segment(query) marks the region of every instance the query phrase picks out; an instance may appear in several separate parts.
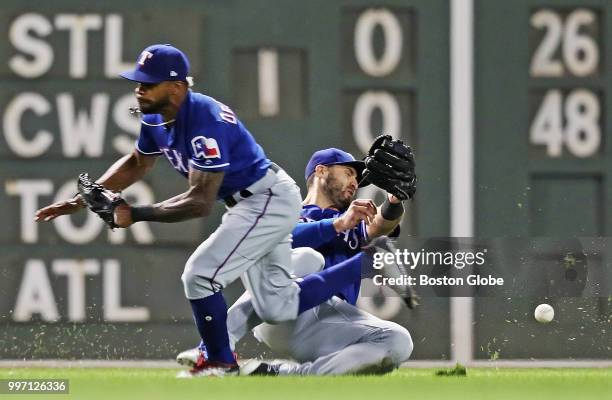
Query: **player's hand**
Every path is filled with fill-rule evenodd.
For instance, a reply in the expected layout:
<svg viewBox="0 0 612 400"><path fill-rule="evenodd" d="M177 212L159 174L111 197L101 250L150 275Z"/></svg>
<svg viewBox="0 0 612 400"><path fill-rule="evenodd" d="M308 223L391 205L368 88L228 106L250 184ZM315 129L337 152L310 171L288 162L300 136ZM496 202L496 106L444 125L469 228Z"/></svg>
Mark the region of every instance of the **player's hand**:
<svg viewBox="0 0 612 400"><path fill-rule="evenodd" d="M43 222L50 221L58 217L58 216L72 214L76 212L85 207L85 205L82 201L79 196L75 196L75 197L71 199L58 202L45 207L40 209L36 211L34 220L38 222Z"/></svg>
<svg viewBox="0 0 612 400"><path fill-rule="evenodd" d="M377 208L373 201L368 199L358 199L353 201L345 213L340 217L335 220L333 224L335 229L338 233L354 228L361 221L365 221L367 225L372 222L377 213Z"/></svg>
<svg viewBox="0 0 612 400"><path fill-rule="evenodd" d="M129 205L125 204L119 204L114 210L114 219L117 226L122 228L126 228L133 224L133 221L131 215L131 209Z"/></svg>
<svg viewBox="0 0 612 400"><path fill-rule="evenodd" d="M388 193L388 199L391 204L397 204L401 203L402 200L398 198L390 193Z"/></svg>

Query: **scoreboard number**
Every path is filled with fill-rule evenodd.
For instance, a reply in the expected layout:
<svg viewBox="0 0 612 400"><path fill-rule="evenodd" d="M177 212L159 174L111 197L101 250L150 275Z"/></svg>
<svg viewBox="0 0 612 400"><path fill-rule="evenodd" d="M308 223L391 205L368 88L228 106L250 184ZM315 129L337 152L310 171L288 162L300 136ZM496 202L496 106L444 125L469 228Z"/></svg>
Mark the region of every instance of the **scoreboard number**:
<svg viewBox="0 0 612 400"><path fill-rule="evenodd" d="M362 72L369 77L382 78L388 76L399 68L403 53L404 33L398 15L386 8L369 8L360 13L355 23L353 37L354 44L353 49L356 62ZM359 95L355 103L352 116L352 129L355 142L363 153L367 153L375 135L372 131L372 122L375 109L380 112L382 123L382 128L379 132L385 132L395 138L400 138L402 129L402 114L397 97L392 93L386 90L366 90ZM377 49L374 33L377 26L383 34L379 49Z"/></svg>
<svg viewBox="0 0 612 400"><path fill-rule="evenodd" d="M601 141L601 130L599 125L600 105L597 95L587 89L576 89L569 92L565 98L560 90L554 89L547 92L530 128L530 140L532 144L546 146L547 156L555 158L561 157L564 143L570 153L577 157L583 158L591 156L598 151Z"/></svg>
<svg viewBox="0 0 612 400"><path fill-rule="evenodd" d="M362 70L371 76L378 77L383 77L393 72L400 62L402 56L403 34L401 26L395 14L387 9L368 9L359 16L355 25L354 42L355 57ZM377 58L375 54L374 43L374 31L376 26L380 26L384 35L384 41L385 45L381 56Z"/></svg>
<svg viewBox="0 0 612 400"><path fill-rule="evenodd" d="M531 26L537 29L545 29L544 37L534 53L529 71L533 77L560 77L564 75L566 67L571 74L580 77L588 76L596 72L599 62L599 50L595 39L584 33L582 28L593 28L597 20L594 12L586 9L577 9L568 14L565 23L559 13L549 9L543 9L534 13L531 18ZM554 58L561 45L561 60Z"/></svg>

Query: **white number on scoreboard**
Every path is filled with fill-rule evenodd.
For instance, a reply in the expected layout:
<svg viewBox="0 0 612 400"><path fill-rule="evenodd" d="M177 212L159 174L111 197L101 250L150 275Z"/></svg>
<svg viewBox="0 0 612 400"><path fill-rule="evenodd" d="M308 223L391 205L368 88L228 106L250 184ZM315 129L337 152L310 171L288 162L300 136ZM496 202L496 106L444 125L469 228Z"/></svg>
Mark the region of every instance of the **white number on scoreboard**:
<svg viewBox="0 0 612 400"><path fill-rule="evenodd" d="M597 24L597 17L593 11L585 9L577 9L568 14L564 21L560 13L547 9L543 9L534 13L531 18L531 24L536 30L545 29L544 37L534 52L530 68L531 77L563 77L566 70L574 76L583 77L594 74L597 70L600 58L598 45L595 39L585 32L593 31ZM556 54L561 45L560 59L555 59Z"/></svg>
<svg viewBox="0 0 612 400"><path fill-rule="evenodd" d="M600 109L600 103L596 94L586 89L577 89L570 92L564 97L561 91L556 88L547 92L533 121L530 128L530 142L535 145L541 145L546 146L547 155L554 158L561 157L564 144L572 155L582 158L594 155L599 149L601 141L601 129L599 125Z"/></svg>

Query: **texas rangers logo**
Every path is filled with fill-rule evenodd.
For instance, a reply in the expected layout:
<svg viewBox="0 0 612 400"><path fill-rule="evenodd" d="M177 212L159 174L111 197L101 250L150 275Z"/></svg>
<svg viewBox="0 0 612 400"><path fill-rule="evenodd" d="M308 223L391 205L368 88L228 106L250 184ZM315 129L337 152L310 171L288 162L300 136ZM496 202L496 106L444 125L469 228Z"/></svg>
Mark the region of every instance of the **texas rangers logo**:
<svg viewBox="0 0 612 400"><path fill-rule="evenodd" d="M190 141L192 145L195 158L204 158L208 159L213 158L221 158L220 150L217 141L213 138L207 138L203 136L197 136Z"/></svg>
<svg viewBox="0 0 612 400"><path fill-rule="evenodd" d="M151 58L153 55L153 53L147 51L143 51L141 54L137 63L141 66L143 66L144 65L146 60Z"/></svg>

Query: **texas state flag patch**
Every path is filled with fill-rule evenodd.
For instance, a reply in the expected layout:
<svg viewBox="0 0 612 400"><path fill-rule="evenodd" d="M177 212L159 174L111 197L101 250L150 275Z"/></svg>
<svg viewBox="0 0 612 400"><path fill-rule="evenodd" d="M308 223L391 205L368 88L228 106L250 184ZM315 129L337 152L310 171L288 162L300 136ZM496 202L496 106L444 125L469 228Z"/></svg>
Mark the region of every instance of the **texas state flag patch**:
<svg viewBox="0 0 612 400"><path fill-rule="evenodd" d="M197 136L191 141L195 158L204 158L208 159L213 158L221 158L221 153L217 141L213 138L207 138L203 136Z"/></svg>

